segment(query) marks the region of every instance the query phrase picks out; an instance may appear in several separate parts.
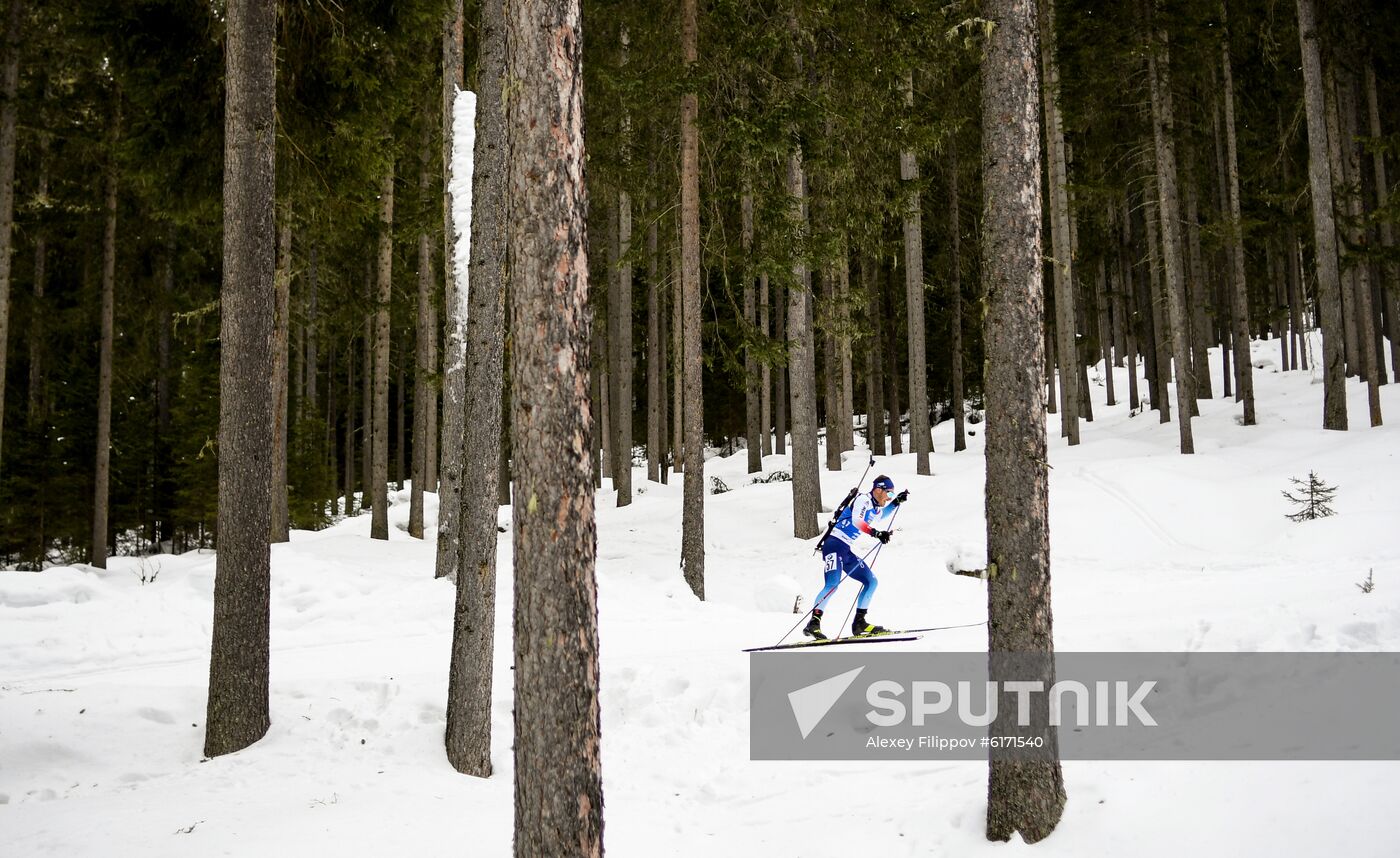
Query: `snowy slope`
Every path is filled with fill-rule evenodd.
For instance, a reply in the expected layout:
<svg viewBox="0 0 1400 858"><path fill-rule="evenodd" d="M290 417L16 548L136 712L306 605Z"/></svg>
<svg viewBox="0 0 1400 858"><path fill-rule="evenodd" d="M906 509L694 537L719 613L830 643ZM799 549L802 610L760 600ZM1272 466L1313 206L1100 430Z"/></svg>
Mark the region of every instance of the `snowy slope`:
<svg viewBox="0 0 1400 858"><path fill-rule="evenodd" d="M214 564L213 554L113 559L111 569L65 568L0 575L0 855L507 855L511 839L510 534L501 535L493 779L477 780L454 774L441 752L452 600L450 584L433 580L433 546L406 536L407 494L398 494L388 543L369 540L367 516L273 547L272 729L253 748L216 760L201 760ZM1273 373L1278 342L1255 343L1259 426L1239 427L1232 401L1202 402L1194 458L1177 455L1177 426L1095 399L1096 422L1083 426L1083 445L1069 450L1050 416L1053 575L1057 648L1065 650L1400 650L1400 429L1400 394L1394 384L1381 389L1391 426L1367 429L1364 385L1349 383L1350 433L1320 430L1321 387L1309 372ZM618 511L608 490L598 493L605 839L611 855L1031 854L1023 844L988 844L983 838L985 763L751 763L748 758L748 659L738 649L776 641L795 621L793 599L809 603L821 580L811 544L790 539L790 485L749 485L743 452L706 463L733 491L707 497L707 603L695 603L678 571L681 483L650 485L638 471L635 504ZM1066 763L1066 818L1035 855L1319 855L1382 856L1396 852L1389 820L1400 778L1400 763ZM954 456L951 423L936 427L932 477L915 476L911 456L886 457L875 466L913 494L877 567L881 583L870 618L891 627L975 623L985 618L984 584L944 572L949 560L979 566L984 552L982 429ZM1335 518L1294 525L1278 492L1311 469L1339 488ZM986 629L974 626L887 648L984 650ZM858 450L839 473L823 472L824 500L835 504L865 467ZM845 614L854 588L847 584L828 611L828 627ZM770 456L764 470L786 469L787 457ZM1374 569L1373 594L1354 586ZM434 533L435 497L429 496L427 532Z"/></svg>

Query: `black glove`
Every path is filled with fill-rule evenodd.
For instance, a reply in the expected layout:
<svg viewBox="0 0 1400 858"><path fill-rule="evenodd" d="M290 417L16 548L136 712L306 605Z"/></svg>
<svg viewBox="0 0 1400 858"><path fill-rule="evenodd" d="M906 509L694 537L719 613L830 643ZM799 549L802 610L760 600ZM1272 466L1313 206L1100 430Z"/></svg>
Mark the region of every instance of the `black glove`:
<svg viewBox="0 0 1400 858"><path fill-rule="evenodd" d="M876 538L883 544L888 544L892 535L892 532L888 530L876 530L871 533Z"/></svg>
<svg viewBox="0 0 1400 858"><path fill-rule="evenodd" d="M893 500L893 504L897 506L908 500L909 493L908 490L902 490Z"/></svg>

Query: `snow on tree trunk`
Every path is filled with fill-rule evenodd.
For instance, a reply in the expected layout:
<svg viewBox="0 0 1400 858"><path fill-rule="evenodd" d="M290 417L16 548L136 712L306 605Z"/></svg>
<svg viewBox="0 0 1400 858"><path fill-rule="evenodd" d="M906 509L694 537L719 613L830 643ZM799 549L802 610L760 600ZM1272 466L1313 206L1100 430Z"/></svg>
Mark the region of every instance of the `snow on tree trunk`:
<svg viewBox="0 0 1400 858"><path fill-rule="evenodd" d="M443 205L444 225L444 340L440 378L442 387L441 451L438 526L435 565L435 577L455 577L460 544L460 522L459 518L465 413L465 283L459 283L458 250L459 234L470 234L470 197L472 180L469 174L464 180L460 173L470 167L475 142L460 138L475 136L474 122L457 132L458 94L461 90L463 69L463 0L451 0L444 15L442 42ZM461 205L469 222L459 224L454 211Z"/></svg>

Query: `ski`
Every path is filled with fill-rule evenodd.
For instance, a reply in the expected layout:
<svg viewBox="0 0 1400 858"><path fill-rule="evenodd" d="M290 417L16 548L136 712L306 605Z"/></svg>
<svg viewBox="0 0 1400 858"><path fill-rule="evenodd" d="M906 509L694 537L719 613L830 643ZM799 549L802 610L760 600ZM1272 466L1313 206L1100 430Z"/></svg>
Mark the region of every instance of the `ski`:
<svg viewBox="0 0 1400 858"><path fill-rule="evenodd" d="M811 641L805 641L794 643L744 649L743 652L754 652L851 644L860 644L882 642L909 641L920 639L922 635L902 635L898 633L884 634Z"/></svg>

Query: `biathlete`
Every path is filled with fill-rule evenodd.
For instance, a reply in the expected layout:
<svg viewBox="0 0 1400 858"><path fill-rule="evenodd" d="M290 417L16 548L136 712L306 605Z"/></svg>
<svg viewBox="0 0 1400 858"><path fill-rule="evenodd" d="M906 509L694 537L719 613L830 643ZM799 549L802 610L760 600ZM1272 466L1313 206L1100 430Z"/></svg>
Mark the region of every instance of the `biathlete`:
<svg viewBox="0 0 1400 858"><path fill-rule="evenodd" d="M866 614L878 583L870 566L851 550L863 535L877 539L887 545L893 533L887 528L896 508L908 498L907 490L893 496L894 482L887 476L881 475L876 478L869 493L858 494L841 512L821 547L825 568L825 584L815 601L810 620L802 633L817 640L827 640L821 629L824 603L836 589L844 575L861 583L851 633L856 636L886 633L887 629L867 622Z"/></svg>

